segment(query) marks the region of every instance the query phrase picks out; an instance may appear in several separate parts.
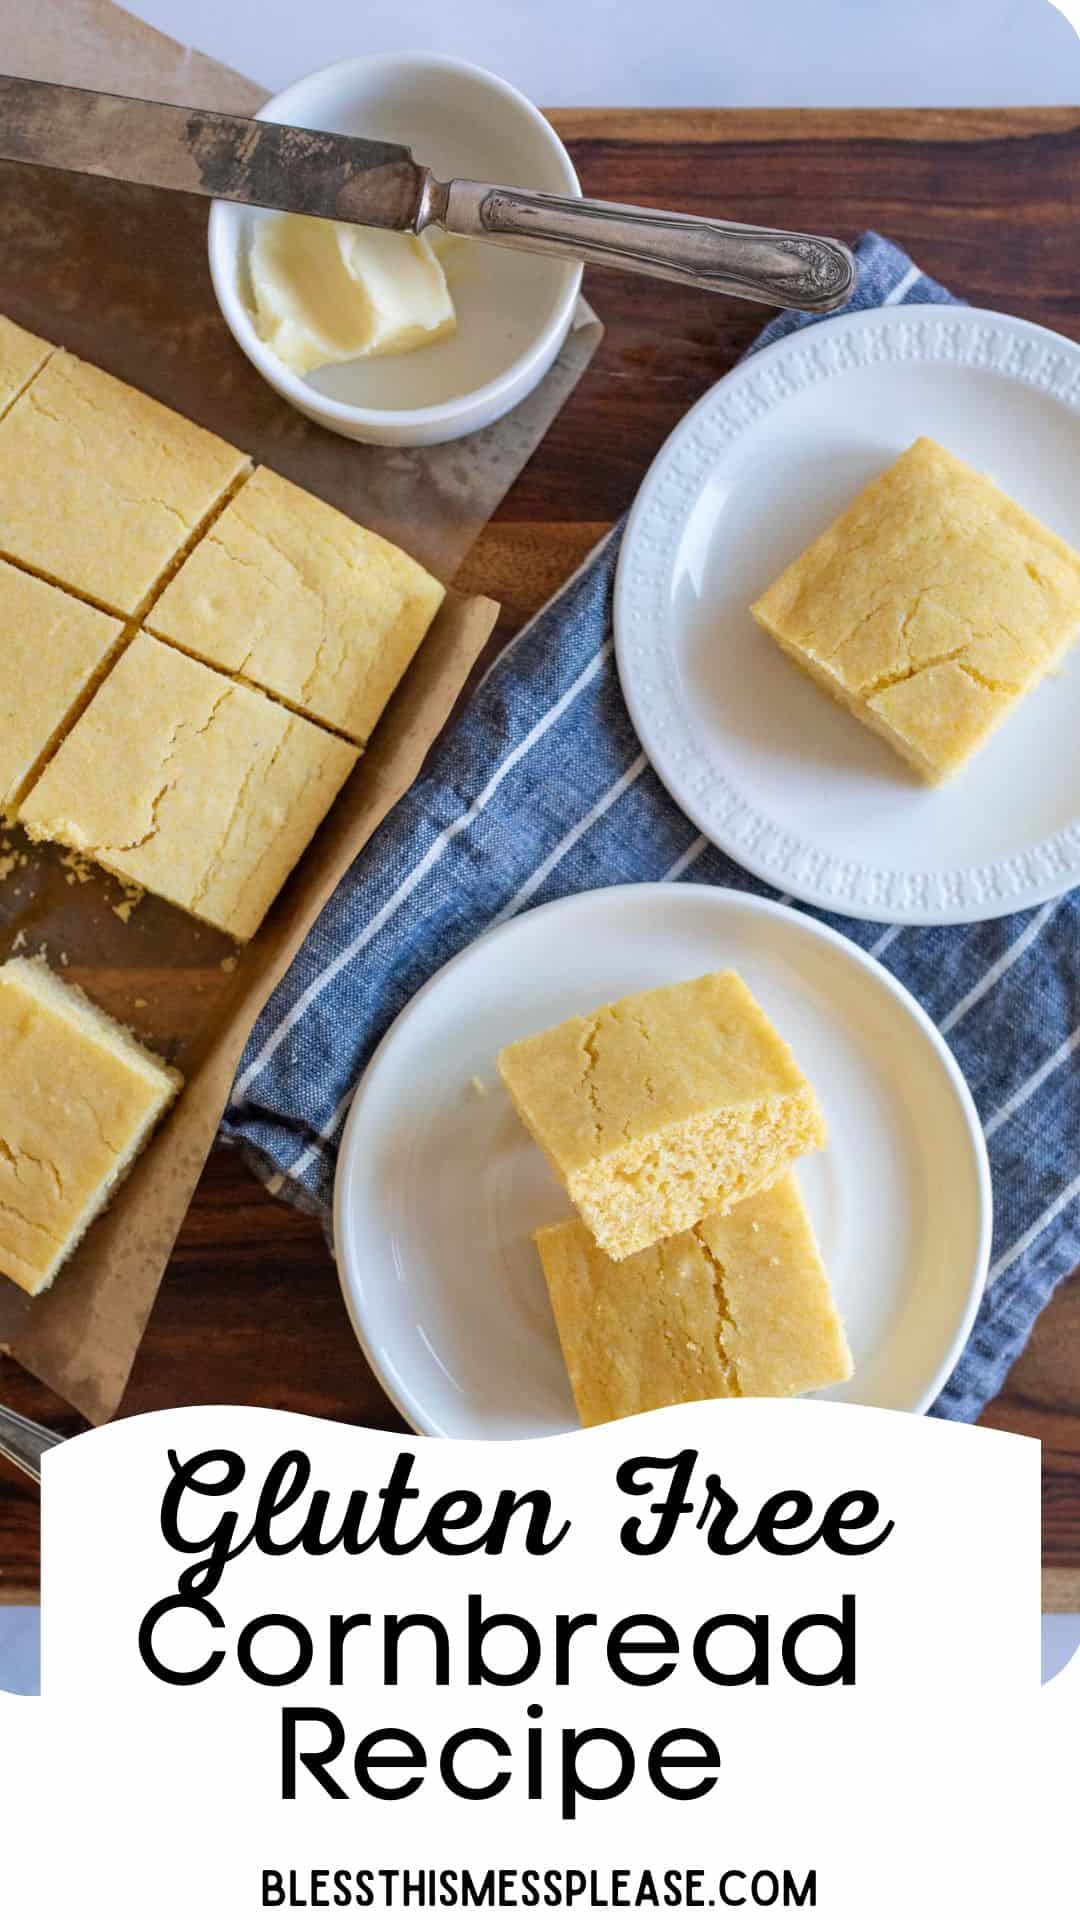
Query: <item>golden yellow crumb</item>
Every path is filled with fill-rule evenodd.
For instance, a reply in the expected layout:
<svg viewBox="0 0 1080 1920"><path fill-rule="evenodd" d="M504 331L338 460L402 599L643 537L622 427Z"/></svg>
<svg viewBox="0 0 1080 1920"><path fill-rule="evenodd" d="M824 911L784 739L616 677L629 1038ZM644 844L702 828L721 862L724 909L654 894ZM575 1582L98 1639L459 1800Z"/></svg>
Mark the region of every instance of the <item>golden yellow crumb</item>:
<svg viewBox="0 0 1080 1920"><path fill-rule="evenodd" d="M93 878L93 863L77 850L70 850L61 857L60 864L67 872L67 885L85 884Z"/></svg>
<svg viewBox="0 0 1080 1920"><path fill-rule="evenodd" d="M520 1116L544 1152L599 1246L615 1259L623 1259L772 1184L797 1155L824 1144L824 1122L816 1097L786 1045L737 973L728 972L639 993L505 1048L497 1065Z"/></svg>

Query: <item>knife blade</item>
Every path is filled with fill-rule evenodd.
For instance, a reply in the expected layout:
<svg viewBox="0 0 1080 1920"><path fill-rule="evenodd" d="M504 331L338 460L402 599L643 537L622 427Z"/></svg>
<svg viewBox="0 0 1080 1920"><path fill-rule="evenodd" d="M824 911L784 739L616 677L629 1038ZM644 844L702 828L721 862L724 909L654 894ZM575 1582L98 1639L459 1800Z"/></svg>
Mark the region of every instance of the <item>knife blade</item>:
<svg viewBox="0 0 1080 1920"><path fill-rule="evenodd" d="M845 303L855 285L856 269L850 249L835 239L684 214L562 196L462 179L443 184L402 145L0 75L0 159L362 225L418 233L433 222L454 233L569 261L590 261L760 302L825 313Z"/></svg>
<svg viewBox="0 0 1080 1920"><path fill-rule="evenodd" d="M441 200L429 169L418 164L404 145L294 127L222 113L0 75L0 159L390 229L418 231L436 217Z"/></svg>

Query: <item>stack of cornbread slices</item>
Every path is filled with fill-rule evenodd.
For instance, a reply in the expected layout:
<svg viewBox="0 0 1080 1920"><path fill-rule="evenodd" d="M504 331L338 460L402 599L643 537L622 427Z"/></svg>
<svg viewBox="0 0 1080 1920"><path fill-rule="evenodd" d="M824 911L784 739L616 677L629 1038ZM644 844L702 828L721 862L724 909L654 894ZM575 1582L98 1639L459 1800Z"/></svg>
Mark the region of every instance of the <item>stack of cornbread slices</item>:
<svg viewBox="0 0 1080 1920"><path fill-rule="evenodd" d="M239 942L250 939L347 778L440 606L444 588L402 551L158 402L0 316L0 822L19 822L33 840L58 842L134 888L146 888ZM31 1294L48 1286L179 1090L182 1076L40 964L11 959L0 973L0 1272Z"/></svg>
<svg viewBox="0 0 1080 1920"><path fill-rule="evenodd" d="M787 1046L738 974L728 971L637 993L505 1048L498 1068L519 1115L577 1207L578 1218L540 1230L536 1239L580 1419L587 1426L666 1405L701 1399L801 1394L851 1377L851 1354L792 1167L797 1157L825 1144L825 1125L818 1099Z"/></svg>

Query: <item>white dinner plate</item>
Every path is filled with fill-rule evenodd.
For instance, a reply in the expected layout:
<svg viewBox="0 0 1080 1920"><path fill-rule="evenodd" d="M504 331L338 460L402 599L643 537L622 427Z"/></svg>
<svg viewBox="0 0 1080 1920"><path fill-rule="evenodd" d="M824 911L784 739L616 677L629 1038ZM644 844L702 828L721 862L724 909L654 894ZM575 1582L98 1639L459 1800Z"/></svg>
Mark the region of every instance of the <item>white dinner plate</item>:
<svg viewBox="0 0 1080 1920"><path fill-rule="evenodd" d="M335 1195L335 1239L345 1301L367 1358L402 1414L422 1433L473 1438L524 1438L564 1432L577 1423L532 1232L571 1213L568 1199L515 1114L496 1074L495 1056L506 1043L626 993L728 967L737 968L782 1032L821 1096L831 1136L827 1149L800 1162L801 1183L847 1325L856 1377L828 1397L911 1411L924 1411L948 1377L970 1328L986 1275L992 1206L986 1152L972 1101L945 1043L903 987L851 943L802 914L746 894L702 886L656 884L605 889L536 908L485 936L443 969L406 1007L377 1051L359 1087L342 1142Z"/></svg>
<svg viewBox="0 0 1080 1920"><path fill-rule="evenodd" d="M816 687L752 621L748 606L874 475L921 434L930 435L981 470L1072 544L1080 547L1080 347L1051 332L1009 317L975 309L926 305L868 311L824 321L765 349L721 381L684 419L655 459L631 513L620 556L615 598L616 647L623 690L645 751L675 801L716 845L783 892L844 914L890 922L941 924L993 917L1035 905L1080 882L1080 648L1019 707L956 780L937 790L924 786L889 747Z"/></svg>

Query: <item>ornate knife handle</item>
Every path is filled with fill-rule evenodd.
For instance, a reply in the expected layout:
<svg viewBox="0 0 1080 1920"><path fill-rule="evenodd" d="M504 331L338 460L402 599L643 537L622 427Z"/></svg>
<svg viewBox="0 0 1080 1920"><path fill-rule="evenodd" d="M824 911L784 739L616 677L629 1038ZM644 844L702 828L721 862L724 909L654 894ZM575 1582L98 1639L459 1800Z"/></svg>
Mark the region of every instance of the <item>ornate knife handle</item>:
<svg viewBox="0 0 1080 1920"><path fill-rule="evenodd" d="M837 240L694 216L504 188L470 181L454 181L449 185L445 221L448 230L555 256L605 264L769 304L817 312L829 311L846 302L855 287L856 267L851 251Z"/></svg>
<svg viewBox="0 0 1080 1920"><path fill-rule="evenodd" d="M61 1441L62 1437L5 1407L0 1406L0 1455L36 1482L40 1481L42 1458L46 1452Z"/></svg>

